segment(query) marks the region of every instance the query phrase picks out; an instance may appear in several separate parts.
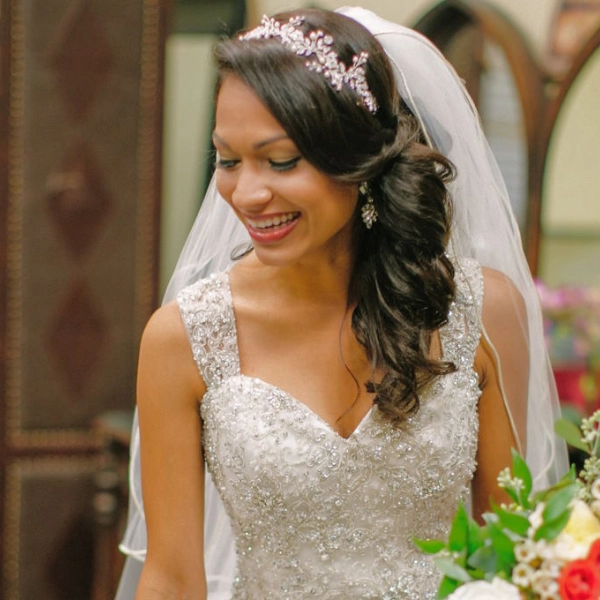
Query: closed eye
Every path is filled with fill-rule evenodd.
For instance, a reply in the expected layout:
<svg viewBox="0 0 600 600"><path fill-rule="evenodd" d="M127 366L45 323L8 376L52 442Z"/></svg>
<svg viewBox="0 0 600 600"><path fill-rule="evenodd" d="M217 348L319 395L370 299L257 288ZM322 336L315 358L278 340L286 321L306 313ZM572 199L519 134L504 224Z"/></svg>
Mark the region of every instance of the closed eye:
<svg viewBox="0 0 600 600"><path fill-rule="evenodd" d="M224 159L218 156L215 162L216 168L225 169L230 169L236 166L239 162L239 160L228 159Z"/></svg>
<svg viewBox="0 0 600 600"><path fill-rule="evenodd" d="M277 171L287 171L293 169L298 163L302 159L299 156L285 161L279 161L269 160L269 165L270 163L271 168Z"/></svg>

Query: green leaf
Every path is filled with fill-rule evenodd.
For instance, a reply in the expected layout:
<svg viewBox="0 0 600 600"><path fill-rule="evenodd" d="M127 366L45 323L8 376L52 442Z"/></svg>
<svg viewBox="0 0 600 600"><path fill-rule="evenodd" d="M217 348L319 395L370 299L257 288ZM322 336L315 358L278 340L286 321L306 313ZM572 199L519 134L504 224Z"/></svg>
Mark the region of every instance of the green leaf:
<svg viewBox="0 0 600 600"><path fill-rule="evenodd" d="M509 488L504 488L505 493L508 495L515 504L521 504L522 499L519 494L516 493L513 489Z"/></svg>
<svg viewBox="0 0 600 600"><path fill-rule="evenodd" d="M565 419L559 419L555 424L555 432L567 442L571 446L589 453L590 449L587 444L582 441L582 434L579 428L573 423Z"/></svg>
<svg viewBox="0 0 600 600"><path fill-rule="evenodd" d="M489 528L490 538L492 546L498 557L498 570L503 570L510 572L516 561L514 554L514 547L515 543L503 532L501 528L496 525L490 525Z"/></svg>
<svg viewBox="0 0 600 600"><path fill-rule="evenodd" d="M561 480L549 488L536 493L533 497L534 503L545 502L556 492L570 486L573 494L577 488L577 475L575 465L571 465L570 469L561 479Z"/></svg>
<svg viewBox="0 0 600 600"><path fill-rule="evenodd" d="M515 449L511 449L512 457L512 470L513 476L522 480L525 486L522 495L523 502L520 503L525 507L528 508L528 499L532 489L532 478L530 470L526 462Z"/></svg>
<svg viewBox="0 0 600 600"><path fill-rule="evenodd" d="M564 475L554 487L558 485L572 483L577 481L577 471L575 465L571 465L568 472Z"/></svg>
<svg viewBox="0 0 600 600"><path fill-rule="evenodd" d="M445 543L440 540L421 540L416 538L412 540L418 548L422 551L428 554L436 554L445 548Z"/></svg>
<svg viewBox="0 0 600 600"><path fill-rule="evenodd" d="M560 410L562 418L578 426L580 426L582 418L581 411L571 404L563 403L560 406Z"/></svg>
<svg viewBox="0 0 600 600"><path fill-rule="evenodd" d="M492 502L492 509L497 516L498 514L499 521L502 527L522 537L525 537L530 526L528 518L523 515L505 509Z"/></svg>
<svg viewBox="0 0 600 600"><path fill-rule="evenodd" d="M488 574L485 572L479 569L473 568L468 568L467 570L473 580L484 580Z"/></svg>
<svg viewBox="0 0 600 600"><path fill-rule="evenodd" d="M468 557L472 554L482 546L484 542L483 528L475 521L469 517L468 522L467 552Z"/></svg>
<svg viewBox="0 0 600 600"><path fill-rule="evenodd" d="M467 543L469 526L469 518L463 505L460 504L454 517L449 536L448 545L448 549L453 552L458 552L462 551L467 547Z"/></svg>
<svg viewBox="0 0 600 600"><path fill-rule="evenodd" d="M482 572L495 574L497 570L498 557L492 546L487 545L481 547L470 556L467 560L467 565Z"/></svg>
<svg viewBox="0 0 600 600"><path fill-rule="evenodd" d="M544 522L550 522L554 521L563 515L567 510L575 491L575 485L570 485L549 495L543 511L543 518Z"/></svg>
<svg viewBox="0 0 600 600"><path fill-rule="evenodd" d="M550 541L555 539L565 527L570 517L571 511L572 510L568 509L556 519L554 521L544 522L542 526L537 530L534 536L534 540L537 541L544 539Z"/></svg>
<svg viewBox="0 0 600 600"><path fill-rule="evenodd" d="M452 579L448 577L443 577L442 581L438 590L436 598L439 599L445 599L451 594L459 587L460 583L459 581Z"/></svg>
<svg viewBox="0 0 600 600"><path fill-rule="evenodd" d="M452 558L446 557L434 558L434 562L437 568L446 576L457 581L464 582L472 581L472 579L467 570L454 562Z"/></svg>

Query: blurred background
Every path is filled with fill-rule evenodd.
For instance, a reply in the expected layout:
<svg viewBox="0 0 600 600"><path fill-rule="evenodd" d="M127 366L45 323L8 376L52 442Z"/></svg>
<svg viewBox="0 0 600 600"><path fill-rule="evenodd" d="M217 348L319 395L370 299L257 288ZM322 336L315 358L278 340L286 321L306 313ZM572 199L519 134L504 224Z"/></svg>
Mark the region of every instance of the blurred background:
<svg viewBox="0 0 600 600"><path fill-rule="evenodd" d="M117 549L127 498L127 460L138 342L145 322L157 304L201 200L210 171L213 85L211 46L220 35L257 22L261 15L310 4L336 9L344 1L265 0L0 0L0 600L112 600L122 561ZM575 421L598 407L600 358L600 0L363 0L363 5L392 20L412 26L427 34L454 64L480 109L483 125L508 184L532 272L536 275L544 308L548 344L564 409Z"/></svg>

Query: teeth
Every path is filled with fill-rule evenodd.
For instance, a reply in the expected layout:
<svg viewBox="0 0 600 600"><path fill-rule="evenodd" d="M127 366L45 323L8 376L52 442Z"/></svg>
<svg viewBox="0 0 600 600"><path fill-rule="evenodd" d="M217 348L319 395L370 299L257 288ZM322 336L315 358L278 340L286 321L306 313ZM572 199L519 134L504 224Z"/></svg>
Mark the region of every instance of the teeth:
<svg viewBox="0 0 600 600"><path fill-rule="evenodd" d="M248 223L255 229L265 229L270 227L277 226L284 224L296 218L297 213L287 213L289 214L282 215L267 219L260 220L256 220L248 219Z"/></svg>

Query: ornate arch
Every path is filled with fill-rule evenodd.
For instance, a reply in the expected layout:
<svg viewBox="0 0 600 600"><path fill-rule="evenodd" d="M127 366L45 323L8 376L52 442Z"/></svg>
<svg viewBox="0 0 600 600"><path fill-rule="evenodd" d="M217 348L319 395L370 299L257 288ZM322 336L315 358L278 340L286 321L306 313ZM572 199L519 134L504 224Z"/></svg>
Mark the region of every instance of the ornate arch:
<svg viewBox="0 0 600 600"><path fill-rule="evenodd" d="M446 0L437 5L417 22L415 27L436 43L465 80L468 89L478 106L480 98L480 79L485 69L483 50L486 39L498 46L504 55L515 84L522 113L523 134L526 146L526 192L522 231L524 246L531 264L536 253L530 254L529 249L537 245L537 232L531 219L531 204L540 201L533 196L538 193L535 176L539 168L539 152L541 120L544 103L543 72L538 66L523 36L513 23L499 10L486 2L474 0Z"/></svg>

